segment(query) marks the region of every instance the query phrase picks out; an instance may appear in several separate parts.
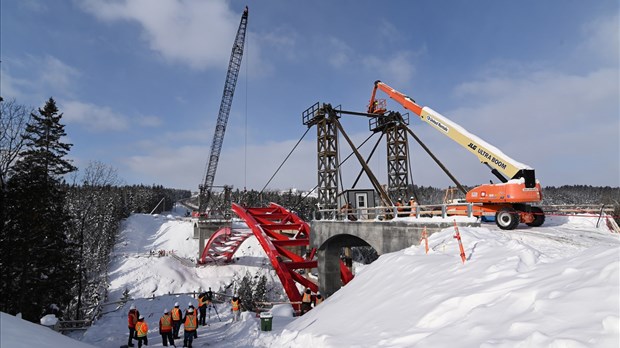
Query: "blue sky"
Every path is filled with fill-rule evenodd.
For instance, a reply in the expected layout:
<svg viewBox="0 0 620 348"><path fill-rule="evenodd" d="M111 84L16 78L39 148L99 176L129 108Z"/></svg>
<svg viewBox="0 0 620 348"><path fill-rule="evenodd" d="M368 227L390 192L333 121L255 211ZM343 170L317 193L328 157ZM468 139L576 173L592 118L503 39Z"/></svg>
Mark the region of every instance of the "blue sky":
<svg viewBox="0 0 620 348"><path fill-rule="evenodd" d="M115 167L126 183L162 184L166 186L196 190L204 175L233 41L244 6L250 7L245 53L214 184L261 189L306 130L300 113L317 101L341 105L345 110L364 111L375 80L379 79L456 122L516 160L534 168L543 186L571 184L620 186L619 1L601 1L254 1L96 0L72 1L2 0L1 5L1 95L38 108L51 96L57 99L72 147L70 155L80 169L97 160ZM414 119L411 127L464 185L476 185L495 178L476 158L428 126ZM316 185L316 132L313 128L270 184L273 189L299 188L308 190ZM418 185L444 187L452 183L418 146L411 145L413 179ZM345 115L341 122L358 144L369 135L367 119ZM386 182L385 144L369 164L382 182ZM351 162L343 167L344 187L350 187L360 167ZM389 109L403 111L398 104L388 101ZM341 140L342 157L351 152ZM375 140L363 148L368 153Z"/></svg>

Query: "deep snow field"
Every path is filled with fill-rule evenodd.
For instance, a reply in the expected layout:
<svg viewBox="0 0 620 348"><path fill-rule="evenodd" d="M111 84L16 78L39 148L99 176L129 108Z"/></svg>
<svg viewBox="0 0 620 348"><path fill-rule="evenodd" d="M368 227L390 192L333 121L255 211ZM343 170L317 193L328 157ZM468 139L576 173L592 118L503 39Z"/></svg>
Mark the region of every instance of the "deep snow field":
<svg viewBox="0 0 620 348"><path fill-rule="evenodd" d="M306 315L295 318L289 305L278 305L273 310L273 331L260 332L260 319L253 313L243 313L241 322L231 323L230 306L226 303L217 305L219 319L213 312L208 326L199 328L195 347L620 347L620 236L609 231L603 222L596 228L597 218L584 216L549 216L542 227L532 228L521 225L514 231L502 231L491 223L475 228L459 227L467 259L462 264L453 227L429 236L430 251L426 255L423 245L415 245L401 251L383 255L371 265L357 267L355 279ZM126 289L134 301L106 306L103 316L83 334L72 334L79 342L57 334L47 328L22 321L2 313L0 346L5 347L118 347L127 342L126 314L131 302L143 313L149 326L149 347L162 346L156 325L165 307L170 309L177 300L183 309L196 300L188 295L167 295L197 291L211 287L214 292L240 278L248 271L251 275L266 274L275 292L282 292L278 279L255 238L251 237L240 246L235 264L223 266L188 267L186 263L169 256L158 257L158 250L172 251L181 258L195 260L198 254L198 241L193 238L192 222L181 217L184 213L181 208L169 215L133 215L125 221L109 267L109 301L118 301ZM176 340L176 346L182 346L182 340Z"/></svg>

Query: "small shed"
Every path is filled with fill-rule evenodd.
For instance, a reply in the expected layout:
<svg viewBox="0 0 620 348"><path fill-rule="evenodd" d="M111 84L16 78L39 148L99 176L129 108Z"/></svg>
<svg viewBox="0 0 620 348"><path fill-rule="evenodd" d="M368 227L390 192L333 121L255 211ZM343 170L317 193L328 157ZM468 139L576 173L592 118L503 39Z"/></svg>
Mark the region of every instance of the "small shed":
<svg viewBox="0 0 620 348"><path fill-rule="evenodd" d="M344 191L339 197L339 207L344 207L348 203L352 209L353 215L358 219L373 219L376 215L374 208L376 205L375 200L376 192L372 189L350 189Z"/></svg>

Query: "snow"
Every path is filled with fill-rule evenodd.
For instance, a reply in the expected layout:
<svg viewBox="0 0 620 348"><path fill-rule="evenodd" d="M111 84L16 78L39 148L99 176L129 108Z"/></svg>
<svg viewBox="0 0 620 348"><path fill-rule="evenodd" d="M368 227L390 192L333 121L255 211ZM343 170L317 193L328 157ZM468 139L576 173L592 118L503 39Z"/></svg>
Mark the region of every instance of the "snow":
<svg viewBox="0 0 620 348"><path fill-rule="evenodd" d="M81 348L94 347L91 345L77 341L66 336L60 334L47 327L29 322L2 312L0 315L0 347L7 348L34 347L53 347L76 348Z"/></svg>
<svg viewBox="0 0 620 348"><path fill-rule="evenodd" d="M229 304L216 305L221 322L212 314L209 326L199 328L195 347L465 347L620 347L620 236L609 231L604 225L596 227L597 218L584 216L565 217L549 216L543 226L535 228L520 226L514 231L502 231L493 224L484 224L480 227L459 227L467 259L462 263L452 227L429 236L429 254L425 253L423 245L415 245L400 251L380 256L374 263L357 268L354 280L302 317L293 317L290 305L276 305L272 310L272 332L260 331L260 318L253 313L244 312L239 322L233 323ZM51 330L2 313L2 347L118 347L127 342L126 314L132 302L141 311L150 327L149 346L162 346L156 327L164 308L171 308L177 300L183 309L196 300L191 295L173 295L211 287L214 291L249 272L264 272L272 283L278 281L255 237L248 238L238 250L236 264L222 266L188 267L173 257L150 255L150 250L172 250L180 258L195 259L198 253L191 222L175 216L132 215L124 224L109 267L110 301L119 300L127 288L133 301L108 306L103 316L81 336L73 334L80 342L56 333Z"/></svg>

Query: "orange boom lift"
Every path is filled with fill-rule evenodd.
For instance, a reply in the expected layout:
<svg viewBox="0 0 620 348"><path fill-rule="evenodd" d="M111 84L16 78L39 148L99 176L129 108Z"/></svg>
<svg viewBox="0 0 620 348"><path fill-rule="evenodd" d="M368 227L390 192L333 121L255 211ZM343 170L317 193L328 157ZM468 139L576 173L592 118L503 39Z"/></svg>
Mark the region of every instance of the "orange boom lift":
<svg viewBox="0 0 620 348"><path fill-rule="evenodd" d="M385 101L376 99L377 90L383 91L391 98L408 110L419 116L421 120L451 139L479 158L481 162L490 168L492 173L503 182L496 184L487 184L476 187L466 193L466 201L470 203L479 203L473 206L473 216L495 215L496 223L501 229L510 230L515 228L520 222L532 226L541 226L545 220L545 215L541 208L528 204L542 201L542 194L540 183L536 180L534 169L509 157L498 149L437 112L428 107L422 107L409 97L397 91L381 81L376 81L373 89L368 108L368 113L380 116L386 113ZM456 206L450 210L455 209L462 214L466 212L467 206Z"/></svg>

